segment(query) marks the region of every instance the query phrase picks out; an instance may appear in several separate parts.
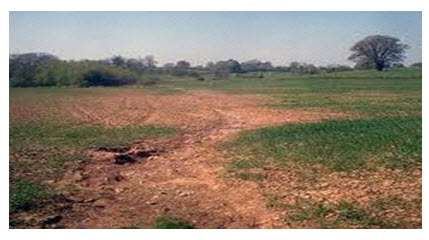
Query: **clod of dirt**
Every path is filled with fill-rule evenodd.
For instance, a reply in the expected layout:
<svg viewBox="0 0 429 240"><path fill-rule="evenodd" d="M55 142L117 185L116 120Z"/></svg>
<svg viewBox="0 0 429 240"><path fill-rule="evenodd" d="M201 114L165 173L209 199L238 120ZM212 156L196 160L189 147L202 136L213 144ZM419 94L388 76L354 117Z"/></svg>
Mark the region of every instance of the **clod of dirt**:
<svg viewBox="0 0 429 240"><path fill-rule="evenodd" d="M137 160L132 157L128 154L118 154L120 155L116 155L114 159L113 164L119 165L123 165L129 163L135 163Z"/></svg>
<svg viewBox="0 0 429 240"><path fill-rule="evenodd" d="M133 153L133 154L139 157L143 158L147 158L151 156L154 156L158 154L158 151L156 150L140 150Z"/></svg>
<svg viewBox="0 0 429 240"><path fill-rule="evenodd" d="M61 215L52 215L54 216L49 216L42 220L42 223L41 221L42 226L44 226L59 223L57 222L61 221L62 217Z"/></svg>
<svg viewBox="0 0 429 240"><path fill-rule="evenodd" d="M120 165L129 164L136 163L134 162L145 160L150 157L159 155L159 152L156 150L138 150L136 151L131 151L126 153L122 153L117 155L115 155L114 159L113 164Z"/></svg>

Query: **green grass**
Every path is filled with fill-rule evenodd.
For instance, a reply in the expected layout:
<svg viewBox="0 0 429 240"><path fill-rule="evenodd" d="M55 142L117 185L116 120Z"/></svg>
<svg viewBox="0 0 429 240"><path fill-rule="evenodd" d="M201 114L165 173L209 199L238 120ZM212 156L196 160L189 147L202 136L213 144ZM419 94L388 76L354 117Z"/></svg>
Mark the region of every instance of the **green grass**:
<svg viewBox="0 0 429 240"><path fill-rule="evenodd" d="M308 209L301 209L301 211L290 216L289 217L291 220L299 222L308 220L321 218L326 216L330 211L326 206L322 205L318 205L318 206Z"/></svg>
<svg viewBox="0 0 429 240"><path fill-rule="evenodd" d="M362 208L359 204L343 200L340 201L334 204L323 204L311 202L307 200L308 201L299 202L292 205L284 205L285 209L290 213L286 221L298 222L298 223L310 221L315 223L317 227L322 228L382 228L386 229L393 228L406 228L412 226L408 222L402 219L401 216L392 216L388 217L384 215L382 211L374 208L374 203Z"/></svg>
<svg viewBox="0 0 429 240"><path fill-rule="evenodd" d="M341 93L374 91L379 92L390 92L401 93L415 91L421 91L422 79L422 69L390 69L382 72L374 70L319 74L311 75L302 75L290 73L278 72L268 72L264 73L264 78L247 78L240 74L232 76L228 79L202 82L189 79L174 79L169 80L170 86L178 87L187 89L198 88L206 88L223 91L228 93L247 94L282 95L292 95L304 93Z"/></svg>
<svg viewBox="0 0 429 240"><path fill-rule="evenodd" d="M79 126L81 127L66 126L54 123L41 124L37 123L11 123L9 130L10 132L10 148L15 149L33 145L50 146L79 147L113 146L124 145L136 140L142 140L159 136L166 136L174 134L175 130L171 128L150 126L128 126L124 127L108 128L93 126Z"/></svg>
<svg viewBox="0 0 429 240"><path fill-rule="evenodd" d="M356 205L346 201L340 201L337 206L338 218L338 220L348 222L352 224L357 224L359 223L367 220L367 213L363 209Z"/></svg>
<svg viewBox="0 0 429 240"><path fill-rule="evenodd" d="M48 199L52 194L49 188L45 186L26 180L20 180L16 181L11 181L9 188L9 213L15 213L21 211L28 211L36 209L41 201Z"/></svg>
<svg viewBox="0 0 429 240"><path fill-rule="evenodd" d="M306 93L290 96L292 95L283 96L283 102L277 106L285 108L296 109L324 108L339 112L355 113L367 117L388 117L421 115L422 107L422 98L420 93L416 93L404 94L396 96L385 96L377 92L364 92L362 93L334 94Z"/></svg>
<svg viewBox="0 0 429 240"><path fill-rule="evenodd" d="M281 72L263 72L264 78L254 77L254 73L232 74L229 79L198 81L192 78L174 77L164 78L163 82L152 89L158 91L162 90L175 92L178 88L182 91L190 89L203 88L234 94L259 94L271 96L279 99L282 103L274 105L288 109L292 108L297 109L323 108L343 112L352 112L366 117L387 116L410 116L421 115L422 107L422 69L389 69L384 71L369 70L305 75Z"/></svg>
<svg viewBox="0 0 429 240"><path fill-rule="evenodd" d="M422 157L422 117L409 117L407 118L380 118L357 120L332 120L319 123L286 125L279 127L264 128L242 134L236 141L229 144L230 149L241 154L246 152L251 156L249 164L256 159L273 159L278 163L293 161L312 165L317 164L322 165L332 170L341 171L376 167L380 166L394 168L411 168L421 165ZM245 166L242 159L237 162L233 162L232 165Z"/></svg>
<svg viewBox="0 0 429 240"><path fill-rule="evenodd" d="M163 216L156 219L154 226L154 228L159 229L191 229L195 228L194 225L187 222L183 220L175 219L177 218L167 217Z"/></svg>

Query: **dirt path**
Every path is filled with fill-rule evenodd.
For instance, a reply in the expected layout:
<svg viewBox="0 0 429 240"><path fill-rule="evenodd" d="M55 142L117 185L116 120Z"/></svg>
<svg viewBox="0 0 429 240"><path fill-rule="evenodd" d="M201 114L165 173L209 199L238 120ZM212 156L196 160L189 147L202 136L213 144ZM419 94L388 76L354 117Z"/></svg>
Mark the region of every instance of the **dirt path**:
<svg viewBox="0 0 429 240"><path fill-rule="evenodd" d="M68 107L68 111L78 115L83 122L90 121L110 126L129 124L152 124L182 128L182 133L172 138L155 140L138 143L129 151L137 151L141 149L157 149L163 153L158 156L152 156L142 163L116 166L111 164L114 153L99 151L88 151L92 160L89 164L68 174L66 180L78 185L81 189L81 195L75 197L75 201L81 203L74 206L74 212L81 213L65 220L67 228L115 228L132 225L143 227L151 227L155 218L164 215L180 218L192 222L198 228L287 228L281 216L266 207L267 201L259 191L257 182L224 177L223 173L227 155L216 147L222 142L241 131L260 127L302 122L312 122L341 117L345 115L326 111L284 110L270 108L265 105L276 101L267 97L252 95L230 95L199 90L177 95L168 95L134 94L125 96L101 97L94 99L84 99L72 106Z"/></svg>

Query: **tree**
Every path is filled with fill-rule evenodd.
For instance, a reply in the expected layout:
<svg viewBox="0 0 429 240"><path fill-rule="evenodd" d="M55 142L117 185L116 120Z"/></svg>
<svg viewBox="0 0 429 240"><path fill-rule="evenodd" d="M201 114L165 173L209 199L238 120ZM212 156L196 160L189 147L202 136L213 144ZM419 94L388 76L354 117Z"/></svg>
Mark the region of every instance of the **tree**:
<svg viewBox="0 0 429 240"><path fill-rule="evenodd" d="M399 39L388 36L377 35L373 35L365 38L355 44L351 49L353 53L348 59L356 62L360 69L364 67L371 68L375 68L380 71L387 67L389 67L393 64L402 62L405 57L404 53L407 48L408 50L408 45L400 43Z"/></svg>
<svg viewBox="0 0 429 240"><path fill-rule="evenodd" d="M176 63L176 68L182 69L184 70L188 70L186 69L190 68L190 63L184 60L181 60Z"/></svg>
<svg viewBox="0 0 429 240"><path fill-rule="evenodd" d="M272 62L262 62L256 59L252 60L241 63L241 67L243 71L248 72L266 71L274 69L271 63Z"/></svg>
<svg viewBox="0 0 429 240"><path fill-rule="evenodd" d="M174 75L179 76L183 76L188 74L191 65L190 64L190 63L184 60L179 60L175 65L171 72Z"/></svg>
<svg viewBox="0 0 429 240"><path fill-rule="evenodd" d="M213 67L214 69L215 64L211 61L210 61L206 64L205 68L210 71L212 71Z"/></svg>
<svg viewBox="0 0 429 240"><path fill-rule="evenodd" d="M116 66L121 67L125 66L126 61L125 58L124 58L121 56L113 56L111 59L111 63Z"/></svg>
<svg viewBox="0 0 429 240"><path fill-rule="evenodd" d="M128 59L125 64L126 68L130 69L130 70L138 72L142 72L146 70L146 68L145 66L140 59L136 59L130 58L132 59Z"/></svg>
<svg viewBox="0 0 429 240"><path fill-rule="evenodd" d="M9 56L9 77L11 86L16 87L28 87L37 86L35 76L38 66L51 62L58 61L60 60L57 57L46 53L27 53L23 54L13 54Z"/></svg>
<svg viewBox="0 0 429 240"><path fill-rule="evenodd" d="M332 64L330 64L325 67L319 67L319 69L323 70L321 69L323 68L324 72L328 72L328 73L332 72L336 72L349 71L353 70L352 68L346 65Z"/></svg>
<svg viewBox="0 0 429 240"><path fill-rule="evenodd" d="M212 71L212 72L215 78L222 79L228 78L229 77L230 69L228 65L228 61L219 61L213 66Z"/></svg>
<svg viewBox="0 0 429 240"><path fill-rule="evenodd" d="M231 59L227 61L227 63L229 70L230 73L241 73L242 71L241 65L238 61Z"/></svg>
<svg viewBox="0 0 429 240"><path fill-rule="evenodd" d="M301 70L301 64L299 62L293 61L295 62L291 62L289 66L290 71L293 72L300 72Z"/></svg>
<svg viewBox="0 0 429 240"><path fill-rule="evenodd" d="M175 68L175 64L173 63L167 63L163 65L163 71L167 73L173 73Z"/></svg>
<svg viewBox="0 0 429 240"><path fill-rule="evenodd" d="M146 69L151 70L155 69L156 67L157 61L155 61L155 59L153 55L148 55L146 56L145 56L143 60L142 61L142 62Z"/></svg>
<svg viewBox="0 0 429 240"><path fill-rule="evenodd" d="M319 72L319 70L315 65L311 64L303 64L302 67L302 73L309 74L314 74L318 72Z"/></svg>

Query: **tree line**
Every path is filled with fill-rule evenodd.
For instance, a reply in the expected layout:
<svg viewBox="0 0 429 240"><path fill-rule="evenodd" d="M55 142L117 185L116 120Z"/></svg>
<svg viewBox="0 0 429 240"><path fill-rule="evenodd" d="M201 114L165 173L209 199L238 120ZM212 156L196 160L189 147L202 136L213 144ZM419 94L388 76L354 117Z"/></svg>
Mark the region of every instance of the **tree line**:
<svg viewBox="0 0 429 240"><path fill-rule="evenodd" d="M96 60L66 61L47 53L35 53L15 54L9 55L9 82L11 87L61 86L78 86L82 87L99 86L116 86L136 84L149 84L154 83L153 74L168 74L176 76L185 76L194 77L199 80L205 80L205 77L210 76L214 79L227 79L231 73L235 74L272 71L289 72L300 74L310 74L349 71L357 69L373 69L382 70L386 68L393 68L406 67L401 63L405 57L404 53L408 46L401 43L398 39L387 36L374 35L365 38L358 42L351 48L352 54L348 59L356 63L353 68L346 65L335 64L324 66L318 66L294 61L287 66L275 66L268 61L253 60L242 62L232 59L214 62L209 62L204 66L192 66L187 60L180 60L174 63L169 63L159 66L153 55L149 55L142 58L126 58L122 56L114 56L106 59ZM410 67L422 67L422 62L410 65Z"/></svg>

